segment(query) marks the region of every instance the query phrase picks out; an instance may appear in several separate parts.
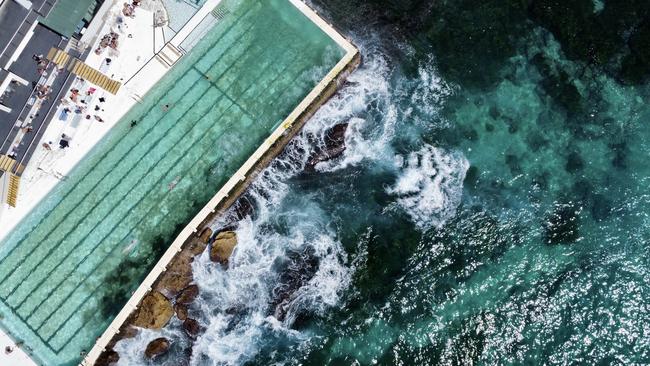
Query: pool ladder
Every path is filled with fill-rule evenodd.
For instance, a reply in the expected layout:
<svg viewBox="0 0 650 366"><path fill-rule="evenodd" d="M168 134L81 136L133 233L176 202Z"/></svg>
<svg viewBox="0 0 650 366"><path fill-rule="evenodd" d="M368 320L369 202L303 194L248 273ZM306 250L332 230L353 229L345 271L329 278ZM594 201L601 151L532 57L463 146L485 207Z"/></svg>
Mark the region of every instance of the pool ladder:
<svg viewBox="0 0 650 366"><path fill-rule="evenodd" d="M213 9L211 13L214 18L218 21L222 20L229 12L222 4L218 5Z"/></svg>

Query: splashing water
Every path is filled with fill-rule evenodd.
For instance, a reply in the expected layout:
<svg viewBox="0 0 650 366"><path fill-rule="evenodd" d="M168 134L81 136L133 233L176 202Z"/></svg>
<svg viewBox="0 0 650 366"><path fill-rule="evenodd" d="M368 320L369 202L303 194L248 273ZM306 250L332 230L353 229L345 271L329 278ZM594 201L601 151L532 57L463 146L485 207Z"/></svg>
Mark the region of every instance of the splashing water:
<svg viewBox="0 0 650 366"><path fill-rule="evenodd" d="M432 226L440 228L449 218L453 217L462 195L462 186L469 163L461 154L448 152L426 144L421 150L411 153L405 158L400 155L396 156L396 166L402 170L395 185L386 189L389 194L397 196L397 204L405 210L418 227L425 229Z"/></svg>
<svg viewBox="0 0 650 366"><path fill-rule="evenodd" d="M371 43L364 50L364 63L347 81L341 90L317 112L277 159L257 177L243 198L254 208L243 217L235 207L212 224L214 231L234 226L239 241L226 270L211 262L205 252L193 264L195 282L200 286L200 295L190 309L190 315L203 325L205 331L192 343L184 337L177 321L167 327L176 330L164 332L174 343L167 360L181 360L191 347L190 365L238 365L283 349L289 350L303 347L319 334L317 329L303 326L310 319L326 319L331 311L346 305L357 262L350 262L348 251L341 243L340 230L318 187L294 186L307 176L304 169L311 154L324 146L328 129L342 123L348 124L344 139L346 148L340 157L317 164L314 176L346 173L370 168L378 176L391 176L382 184L391 186L388 191L419 227L442 225L458 204L467 162L461 155L428 145L409 155L409 161L402 166L391 164L395 159L394 143L397 125L414 117L433 119L449 90L435 75L429 64L412 80L404 79L395 92L391 80L398 71L390 66L383 51ZM160 333L147 331L133 339L120 341L119 348L124 351L120 364L143 363L142 349ZM410 100L418 102L418 111L401 107ZM417 131L410 131L411 136L418 136Z"/></svg>

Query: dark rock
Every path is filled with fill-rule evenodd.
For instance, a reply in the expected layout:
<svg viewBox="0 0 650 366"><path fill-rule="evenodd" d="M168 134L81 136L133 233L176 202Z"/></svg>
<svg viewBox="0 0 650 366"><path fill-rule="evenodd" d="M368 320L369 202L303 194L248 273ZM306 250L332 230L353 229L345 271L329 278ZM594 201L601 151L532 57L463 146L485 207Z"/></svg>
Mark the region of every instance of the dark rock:
<svg viewBox="0 0 650 366"><path fill-rule="evenodd" d="M612 211L612 205L609 199L605 196L601 194L595 194L591 203L591 209L590 207L591 214L594 220L598 222L605 220L611 215Z"/></svg>
<svg viewBox="0 0 650 366"><path fill-rule="evenodd" d="M140 303L133 324L139 327L153 329L160 329L166 325L174 314L173 308L171 303L164 295L157 291L153 290L144 297Z"/></svg>
<svg viewBox="0 0 650 366"><path fill-rule="evenodd" d="M336 158L341 155L342 155L346 148L345 143L345 133L348 127L348 123L342 123L334 126L325 132L324 143L324 147L317 147L308 159L304 170L313 171L318 163L327 161Z"/></svg>
<svg viewBox="0 0 650 366"><path fill-rule="evenodd" d="M546 171L542 171L544 172L539 172L534 175L532 182L533 185L538 187L539 189L544 190L548 189L551 178L551 174Z"/></svg>
<svg viewBox="0 0 650 366"><path fill-rule="evenodd" d="M567 162L565 166L565 170L570 173L575 173L583 169L584 167L584 162L582 158L578 152L574 151L570 152L567 158Z"/></svg>
<svg viewBox="0 0 650 366"><path fill-rule="evenodd" d="M580 208L576 207L572 202L567 203L557 203L554 208L552 213L546 218L546 222L543 223L543 238L546 244L569 244L575 242L579 237L579 222Z"/></svg>
<svg viewBox="0 0 650 366"><path fill-rule="evenodd" d="M250 216L253 212L253 206L248 196L244 196L239 198L234 205L235 214L238 221L243 219L248 216Z"/></svg>
<svg viewBox="0 0 650 366"><path fill-rule="evenodd" d="M108 366L116 364L119 360L119 354L115 351L111 349L108 349L101 353L101 354L96 361L94 365L97 366Z"/></svg>
<svg viewBox="0 0 650 366"><path fill-rule="evenodd" d="M194 284L189 286L182 290L176 298L176 303L179 304L188 304L194 301L196 297L197 297L199 293L199 290L198 285Z"/></svg>
<svg viewBox="0 0 650 366"><path fill-rule="evenodd" d="M527 4L521 1L485 0L479 3L470 0L446 1L432 1L418 1L429 11L420 13L428 15L423 28L414 28L412 34L418 34L418 39L423 45L416 43L416 48L425 48L422 52L436 55L436 64L447 80L463 82L463 85L481 88L487 88L502 80L501 71L505 63L517 50L517 37L528 28L526 16ZM402 3L404 0L396 0L391 3ZM400 13L406 17L408 13Z"/></svg>
<svg viewBox="0 0 650 366"><path fill-rule="evenodd" d="M485 130L488 132L493 132L495 129L494 125L490 123L485 123Z"/></svg>
<svg viewBox="0 0 650 366"><path fill-rule="evenodd" d="M120 339L125 339L134 338L138 333L140 331L136 328L130 325L124 325L120 330Z"/></svg>
<svg viewBox="0 0 650 366"><path fill-rule="evenodd" d="M573 113L578 112L582 109L582 97L572 80L569 74L563 70L557 67L553 60L548 59L545 55L539 52L530 60L537 68L543 78L540 83L542 92L552 97L555 102L556 102L566 110Z"/></svg>
<svg viewBox="0 0 650 366"><path fill-rule="evenodd" d="M188 316L188 309L186 305L184 304L178 304L178 303L174 305L174 309L178 319L182 321L184 321Z"/></svg>
<svg viewBox="0 0 650 366"><path fill-rule="evenodd" d="M168 352L170 347L170 341L164 337L160 337L153 340L148 344L145 350L145 356L150 359L154 359Z"/></svg>
<svg viewBox="0 0 650 366"><path fill-rule="evenodd" d="M612 160L612 166L616 168L623 169L627 168L626 160L627 158L627 145L624 141L622 142L612 143L608 145L612 152L613 152L614 156Z"/></svg>
<svg viewBox="0 0 650 366"><path fill-rule="evenodd" d="M477 182L480 174L479 169L475 166L473 165L468 168L465 178L465 184L471 186L475 185Z"/></svg>
<svg viewBox="0 0 650 366"><path fill-rule="evenodd" d="M466 140L471 141L477 141L479 138L478 132L475 129L467 127L462 129L463 136Z"/></svg>
<svg viewBox="0 0 650 366"><path fill-rule="evenodd" d="M312 279L319 267L319 261L315 254L313 249L310 247L300 252L291 252L287 254L287 260L280 264L281 267L280 272L281 274L278 283L272 291L272 296L271 309L273 309L273 315L279 320L284 320L291 302L296 291Z"/></svg>
<svg viewBox="0 0 650 366"><path fill-rule="evenodd" d="M533 132L528 135L527 134L526 142L532 152L538 152L541 148L546 146L547 144L548 146L548 141L541 133L535 132Z"/></svg>
<svg viewBox="0 0 650 366"><path fill-rule="evenodd" d="M580 179L573 184L572 190L573 196L576 200L581 201L585 201L590 199L593 192L593 188L592 184L588 181L584 179Z"/></svg>
<svg viewBox="0 0 650 366"><path fill-rule="evenodd" d="M218 234L211 246L210 253L210 259L214 262L218 262L224 265L227 265L230 257L232 254L237 243L237 237L235 232L231 231L223 231Z"/></svg>
<svg viewBox="0 0 650 366"><path fill-rule="evenodd" d="M201 329L199 322L196 320L191 318L187 318L183 323L183 328L187 335L193 338L195 338L199 333Z"/></svg>
<svg viewBox="0 0 650 366"><path fill-rule="evenodd" d="M625 82L633 84L640 84L646 82L650 76L650 6L645 0L646 14L646 19L637 27L631 27L632 32L629 38L628 44L630 51L623 59L621 67L621 77ZM628 2L636 16L642 16L643 12L637 4L633 0ZM629 18L634 19L635 16L630 16Z"/></svg>
<svg viewBox="0 0 650 366"><path fill-rule="evenodd" d="M601 17L593 11L593 2L589 0L562 1L558 0L532 0L529 9L529 14L533 20L553 33L560 43L563 49L571 59L577 59L591 64L602 65L610 60L623 40L616 33L612 27L601 23Z"/></svg>
<svg viewBox="0 0 650 366"><path fill-rule="evenodd" d="M517 156L513 154L507 154L505 157L505 161L511 172L514 175L520 174L522 170L520 164L519 165L519 160Z"/></svg>
<svg viewBox="0 0 650 366"><path fill-rule="evenodd" d="M492 119L496 120L500 118L501 116L501 114L497 106L491 106L489 109L489 114Z"/></svg>

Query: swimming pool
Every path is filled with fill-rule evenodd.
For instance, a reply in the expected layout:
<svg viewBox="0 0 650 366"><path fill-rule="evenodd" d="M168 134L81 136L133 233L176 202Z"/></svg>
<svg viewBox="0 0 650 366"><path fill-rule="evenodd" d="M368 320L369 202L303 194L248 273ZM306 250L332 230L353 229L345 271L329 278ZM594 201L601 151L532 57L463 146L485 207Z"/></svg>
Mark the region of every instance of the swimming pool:
<svg viewBox="0 0 650 366"><path fill-rule="evenodd" d="M221 3L227 15L126 116L71 174L0 245L0 310L2 327L32 350L35 358L46 364L76 364L81 352L89 349L180 230L344 54L342 49L286 0L226 0ZM132 119L138 123L131 128Z"/></svg>

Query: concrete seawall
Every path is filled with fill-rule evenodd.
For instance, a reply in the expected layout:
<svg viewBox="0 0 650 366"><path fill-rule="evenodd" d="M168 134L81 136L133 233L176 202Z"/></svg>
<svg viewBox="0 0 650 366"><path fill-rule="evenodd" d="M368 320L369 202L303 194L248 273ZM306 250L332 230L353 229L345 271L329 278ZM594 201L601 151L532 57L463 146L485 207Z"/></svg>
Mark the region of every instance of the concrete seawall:
<svg viewBox="0 0 650 366"><path fill-rule="evenodd" d="M302 12L316 24L345 50L346 54L259 147L180 233L119 313L80 364L85 366L95 364L105 350L109 349L122 337L141 301L160 281L161 276L175 259L192 251L199 236L215 218L224 213L242 194L261 171L266 168L273 159L281 153L288 143L301 129L322 104L335 94L339 86L345 79L361 62L359 51L313 11L299 0L289 0Z"/></svg>

